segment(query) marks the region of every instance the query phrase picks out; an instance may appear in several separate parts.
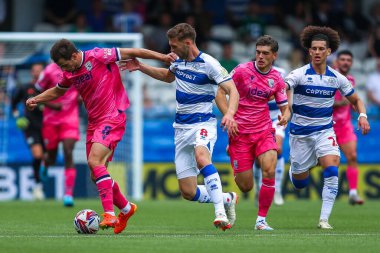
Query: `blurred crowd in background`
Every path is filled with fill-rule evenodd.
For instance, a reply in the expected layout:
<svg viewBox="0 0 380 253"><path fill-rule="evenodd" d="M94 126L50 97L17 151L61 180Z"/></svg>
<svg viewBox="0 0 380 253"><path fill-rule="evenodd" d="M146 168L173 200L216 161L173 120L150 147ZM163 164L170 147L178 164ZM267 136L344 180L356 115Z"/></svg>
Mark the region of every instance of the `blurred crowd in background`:
<svg viewBox="0 0 380 253"><path fill-rule="evenodd" d="M299 35L303 28L308 25L330 26L338 31L341 37L341 49L350 49L354 56L354 64L350 73L357 79L357 90L369 109L370 117L380 119L380 2L374 1L370 6L369 13L364 14L362 1L346 0L289 0L285 1L277 0L83 0L79 1L69 0L64 1L44 0L41 21L33 25L33 32L83 32L88 33L105 32L130 33L139 32L144 34L144 47L165 53L170 51L165 32L176 23L187 22L197 29L197 43L201 50L216 57L229 72L239 63L254 58L256 38L264 34L270 34L279 41L280 49L276 65L282 67L288 72L303 65L308 62L307 53L300 45ZM173 89L149 78L144 78L144 103L146 110L145 117L173 116L172 111L175 107L175 93ZM0 82L0 117L7 101L6 90L19 85L11 78L16 76L14 67L2 66ZM13 31L8 13L10 1L0 0L0 31ZM0 56L3 49L0 44ZM330 62L335 58L331 55Z"/></svg>

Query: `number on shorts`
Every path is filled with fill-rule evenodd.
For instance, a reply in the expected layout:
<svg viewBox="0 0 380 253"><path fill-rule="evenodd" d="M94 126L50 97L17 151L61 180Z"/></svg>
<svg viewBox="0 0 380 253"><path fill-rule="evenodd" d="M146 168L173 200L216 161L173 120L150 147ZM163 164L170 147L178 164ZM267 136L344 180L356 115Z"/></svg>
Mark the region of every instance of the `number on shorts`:
<svg viewBox="0 0 380 253"><path fill-rule="evenodd" d="M332 140L332 146L338 146L338 145L334 137L332 136L328 137L329 140Z"/></svg>

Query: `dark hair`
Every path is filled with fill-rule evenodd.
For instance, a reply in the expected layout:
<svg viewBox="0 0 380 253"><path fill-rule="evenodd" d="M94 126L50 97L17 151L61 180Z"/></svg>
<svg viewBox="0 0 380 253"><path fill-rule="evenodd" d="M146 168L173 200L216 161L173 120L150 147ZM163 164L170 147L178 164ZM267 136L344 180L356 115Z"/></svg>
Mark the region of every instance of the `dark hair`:
<svg viewBox="0 0 380 253"><path fill-rule="evenodd" d="M68 60L70 60L73 54L74 53L79 52L79 51L74 44L70 41L66 39L62 39L58 41L52 46L52 47L50 51L50 55L53 61L56 63L61 59Z"/></svg>
<svg viewBox="0 0 380 253"><path fill-rule="evenodd" d="M167 35L168 38L171 39L177 38L180 42L181 41L185 39L190 39L194 42L195 42L196 36L196 32L194 28L190 25L186 23L180 23L168 30Z"/></svg>
<svg viewBox="0 0 380 253"><path fill-rule="evenodd" d="M301 45L306 49L310 49L311 47L312 41L326 41L327 47L331 49L332 52L334 52L338 49L340 42L340 38L338 32L329 27L312 26L308 26L306 27L305 27L300 36Z"/></svg>
<svg viewBox="0 0 380 253"><path fill-rule="evenodd" d="M351 56L352 59L353 57L353 55L351 51L349 50L342 50L337 53L337 58L338 58L342 55L347 55Z"/></svg>
<svg viewBox="0 0 380 253"><path fill-rule="evenodd" d="M270 46L272 52L278 52L279 47L278 43L275 39L268 35L264 35L258 38L256 43L256 47L259 46Z"/></svg>

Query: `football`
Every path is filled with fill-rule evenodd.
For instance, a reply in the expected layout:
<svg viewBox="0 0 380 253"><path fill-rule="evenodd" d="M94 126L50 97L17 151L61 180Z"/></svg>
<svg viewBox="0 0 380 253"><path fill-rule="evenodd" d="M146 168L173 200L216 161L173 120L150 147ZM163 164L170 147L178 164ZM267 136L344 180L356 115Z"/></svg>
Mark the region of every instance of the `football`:
<svg viewBox="0 0 380 253"><path fill-rule="evenodd" d="M74 222L74 226L77 232L81 234L96 234L99 229L100 218L98 214L94 211L90 209L85 209L80 211L75 215Z"/></svg>

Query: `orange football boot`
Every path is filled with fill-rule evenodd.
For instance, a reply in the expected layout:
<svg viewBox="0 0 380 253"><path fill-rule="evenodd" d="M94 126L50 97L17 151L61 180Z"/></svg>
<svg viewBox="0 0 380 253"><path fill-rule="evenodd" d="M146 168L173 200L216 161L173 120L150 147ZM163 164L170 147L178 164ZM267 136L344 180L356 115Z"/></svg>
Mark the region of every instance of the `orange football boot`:
<svg viewBox="0 0 380 253"><path fill-rule="evenodd" d="M120 213L118 216L118 220L119 220L117 224L115 225L114 229L114 233L117 234L121 233L126 227L129 219L137 210L137 205L133 203L130 203L131 207L130 211L129 212L125 214L121 212Z"/></svg>
<svg viewBox="0 0 380 253"><path fill-rule="evenodd" d="M101 229L106 229L110 227L115 227L118 222L118 218L117 217L107 213L103 213L105 214L102 214L103 218L103 220L99 225Z"/></svg>

